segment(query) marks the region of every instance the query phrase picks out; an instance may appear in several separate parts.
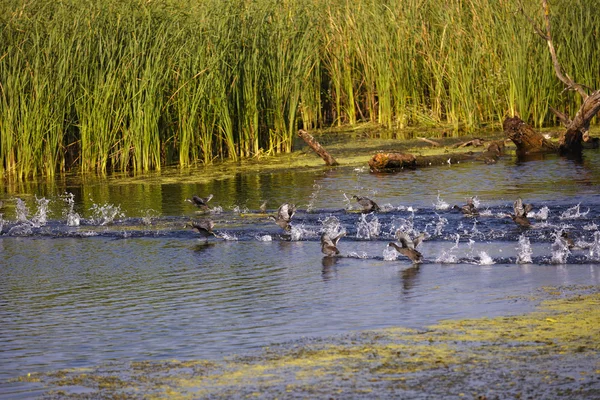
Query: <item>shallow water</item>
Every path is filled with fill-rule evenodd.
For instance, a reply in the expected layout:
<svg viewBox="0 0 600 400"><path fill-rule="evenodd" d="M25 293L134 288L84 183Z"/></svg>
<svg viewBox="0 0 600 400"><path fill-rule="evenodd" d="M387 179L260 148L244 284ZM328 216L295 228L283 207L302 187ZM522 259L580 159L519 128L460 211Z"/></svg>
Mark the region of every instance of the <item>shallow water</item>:
<svg viewBox="0 0 600 400"><path fill-rule="evenodd" d="M29 397L35 390L33 384L10 381L27 373L93 366L110 361L218 358L304 337L342 334L358 330L395 326L423 327L442 319L503 315L530 311L534 305L527 299L545 286L600 284L600 194L600 153L590 150L581 163L552 156L523 162L509 156L494 165L465 164L388 174L370 174L365 167L309 168L238 175L197 185L192 176L185 182L174 182L155 176L145 178L84 181L77 178L4 190L0 238L0 397ZM430 237L419 247L426 260L418 267L386 247L399 227L412 235L425 231ZM256 211L264 198L271 214L286 200L298 205L290 234ZM517 196L534 205L531 229L522 230L507 216ZM318 239L323 231L348 233L338 244L342 257L334 259L322 256ZM220 237L201 240L196 232L184 226L191 219L211 218ZM377 201L384 211L376 214L360 214L351 194L366 195ZM474 195L482 214L475 218L466 217L448 206L463 203ZM214 193L209 213L201 213L184 199ZM557 238L561 231L568 231L579 247L567 252Z"/></svg>

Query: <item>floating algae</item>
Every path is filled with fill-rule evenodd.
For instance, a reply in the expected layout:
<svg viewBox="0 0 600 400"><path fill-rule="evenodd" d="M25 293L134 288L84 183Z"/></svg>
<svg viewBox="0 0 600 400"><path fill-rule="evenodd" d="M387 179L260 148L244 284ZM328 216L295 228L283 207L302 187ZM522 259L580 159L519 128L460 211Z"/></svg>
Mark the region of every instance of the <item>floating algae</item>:
<svg viewBox="0 0 600 400"><path fill-rule="evenodd" d="M519 316L444 321L425 330L397 328L363 332L334 338L306 340L275 346L247 356L235 356L218 362L202 361L154 361L107 365L91 370L69 370L23 377L22 381L39 382L60 390L47 392L45 398L78 397L85 388L89 397L168 398L210 398L251 397L274 398L297 397L376 398L386 397L417 398L432 396L480 398L594 398L600 392L600 306L600 290L597 286L580 287L543 288L538 294L543 300L536 312Z"/></svg>

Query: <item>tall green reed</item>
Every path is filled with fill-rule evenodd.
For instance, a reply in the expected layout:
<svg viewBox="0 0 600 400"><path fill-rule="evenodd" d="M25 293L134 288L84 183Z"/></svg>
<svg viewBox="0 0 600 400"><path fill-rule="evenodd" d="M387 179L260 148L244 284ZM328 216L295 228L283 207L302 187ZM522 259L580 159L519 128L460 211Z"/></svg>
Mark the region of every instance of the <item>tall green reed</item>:
<svg viewBox="0 0 600 400"><path fill-rule="evenodd" d="M558 123L548 108L550 104L573 114L581 102L556 79L545 42L535 34L528 20L518 13L518 0L358 0L310 1L302 2L267 0L236 2L209 0L199 3L183 0L159 2L103 0L99 2L69 0L60 2L10 0L0 3L0 172L6 179L21 179L40 174L50 176L70 168L91 172L158 170L171 163L183 168L224 158L236 159L292 150L294 134L299 126L311 129L366 121L394 129L421 124L450 124L456 129L473 130L488 124L499 126L506 115L518 115L538 126ZM551 2L555 45L564 70L580 83L600 88L598 31L600 16L592 2L556 0ZM541 15L538 2L527 2L525 11L540 24Z"/></svg>

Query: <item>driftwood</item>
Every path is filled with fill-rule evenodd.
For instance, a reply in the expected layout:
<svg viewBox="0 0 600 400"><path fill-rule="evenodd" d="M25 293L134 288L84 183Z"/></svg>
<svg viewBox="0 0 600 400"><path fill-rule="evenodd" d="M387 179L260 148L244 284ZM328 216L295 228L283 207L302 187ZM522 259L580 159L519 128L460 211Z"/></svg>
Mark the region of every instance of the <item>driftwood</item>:
<svg viewBox="0 0 600 400"><path fill-rule="evenodd" d="M440 143L437 142L430 139L425 138L421 137L418 137L419 140L423 141L432 145L435 147L439 147L441 146Z"/></svg>
<svg viewBox="0 0 600 400"><path fill-rule="evenodd" d="M299 130L298 134L307 144L312 149L325 161L326 165L331 166L335 166L340 165L314 138L313 136L304 130Z"/></svg>
<svg viewBox="0 0 600 400"><path fill-rule="evenodd" d="M530 126L517 117L512 118L506 118L503 123L503 129L506 136L516 145L518 154L528 154L540 152L558 151L558 145L545 138L542 134L536 131Z"/></svg>
<svg viewBox="0 0 600 400"><path fill-rule="evenodd" d="M493 164L504 152L504 141L495 141L490 143L486 151L476 153L471 151L462 153L458 152L452 153L447 153L439 155L419 156L408 153L395 152L389 153L376 153L369 161L369 166L373 172L392 172L404 169L412 169L431 166L450 165L465 162L483 162L487 164Z"/></svg>
<svg viewBox="0 0 600 400"><path fill-rule="evenodd" d="M550 107L551 110L566 128L560 135L557 144L549 142L518 118L507 118L503 125L505 133L517 146L519 152L527 154L539 152L557 151L562 154L567 153L580 153L586 142L593 142L597 144L597 140L590 139L588 131L591 119L600 111L600 89L588 94L586 87L573 81L562 69L557 56L552 37L550 19L550 9L547 0L542 0L542 6L544 17L544 29L539 28L531 18L524 13L522 5L520 11L527 18L537 34L547 42L556 76L565 86L565 90L576 91L583 99L583 103L573 119L570 119L568 115Z"/></svg>
<svg viewBox="0 0 600 400"><path fill-rule="evenodd" d="M478 147L483 146L484 144L485 139L479 138L475 138L475 139L464 142L458 143L453 146L455 148L461 148L469 146Z"/></svg>

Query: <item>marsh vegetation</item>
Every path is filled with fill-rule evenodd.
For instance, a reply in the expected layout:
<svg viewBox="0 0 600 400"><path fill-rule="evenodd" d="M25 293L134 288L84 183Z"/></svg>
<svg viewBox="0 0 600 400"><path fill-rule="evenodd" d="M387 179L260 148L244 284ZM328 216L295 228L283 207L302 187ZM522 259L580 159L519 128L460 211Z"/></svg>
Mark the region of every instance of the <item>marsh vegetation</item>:
<svg viewBox="0 0 600 400"><path fill-rule="evenodd" d="M414 126L450 125L451 129L472 130L488 124L500 124L505 116L515 114L537 126L557 123L547 108L549 104L564 111L577 110L579 100L565 94L553 71L545 43L535 36L528 21L517 13L517 1L399 0L387 2L333 0L299 2L267 0L248 2L170 0L158 2L105 0L98 2L68 0L59 2L10 0L0 3L0 175L17 180L37 175L52 176L59 172L73 169L85 172L129 171L144 172L175 164L183 168L210 163L217 158L234 160L290 151L297 128L312 129L369 122L392 129ZM558 0L552 2L552 21L557 49L564 68L579 82L600 88L599 28L600 18L595 2ZM531 1L526 11L535 16L540 12Z"/></svg>

